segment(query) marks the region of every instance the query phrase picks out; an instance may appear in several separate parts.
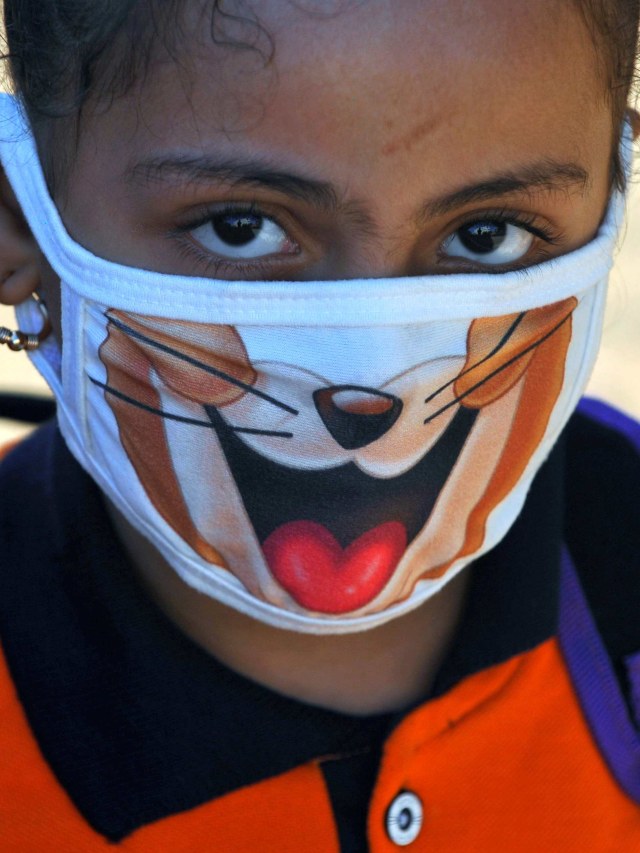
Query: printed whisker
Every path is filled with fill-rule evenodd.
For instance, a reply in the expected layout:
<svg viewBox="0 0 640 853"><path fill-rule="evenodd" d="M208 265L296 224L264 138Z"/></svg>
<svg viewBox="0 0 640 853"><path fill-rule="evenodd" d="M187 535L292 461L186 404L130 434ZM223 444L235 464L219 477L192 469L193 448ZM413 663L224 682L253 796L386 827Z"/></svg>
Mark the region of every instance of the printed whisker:
<svg viewBox="0 0 640 853"><path fill-rule="evenodd" d="M277 407L297 416L299 411L288 405L221 370L205 364L190 356L164 344L160 343L130 327L121 321L107 315L109 322L129 336L207 372Z"/></svg>
<svg viewBox="0 0 640 853"><path fill-rule="evenodd" d="M536 341L524 350L493 371L458 397L455 398L423 421L424 426L428 424L441 414L459 403L466 397L502 371L539 346L547 340L561 328L569 319L571 315L569 314L544 336L540 339Z"/></svg>
<svg viewBox="0 0 640 853"><path fill-rule="evenodd" d="M525 316L527 312L522 312L515 320L492 351L478 362L472 365L464 371L443 385L426 398L424 402L427 404L457 381L468 373L480 366L499 352L509 340Z"/></svg>
<svg viewBox="0 0 640 853"><path fill-rule="evenodd" d="M166 419L190 425L204 427L210 429L215 429L214 425L209 421L192 418L172 413L147 405L88 375L89 380L95 385L101 388L106 392L127 403L148 413L153 414ZM293 434L289 432L256 429L244 427L239 427L229 426L229 429L235 432L273 437L292 438Z"/></svg>
<svg viewBox="0 0 640 853"><path fill-rule="evenodd" d="M272 437L293 438L293 433L284 431L262 430L253 428L229 426L229 429L234 432L239 433Z"/></svg>

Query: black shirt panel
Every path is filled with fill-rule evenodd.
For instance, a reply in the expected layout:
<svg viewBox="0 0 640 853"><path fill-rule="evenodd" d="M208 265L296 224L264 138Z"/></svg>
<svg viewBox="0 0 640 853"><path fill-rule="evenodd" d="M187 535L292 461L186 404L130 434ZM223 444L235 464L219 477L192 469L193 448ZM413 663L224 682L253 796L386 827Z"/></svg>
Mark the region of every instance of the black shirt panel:
<svg viewBox="0 0 640 853"><path fill-rule="evenodd" d="M387 725L380 727L378 739L367 749L334 759L330 758L324 761L321 766L330 796L338 832L341 853L368 853L367 827L369 804L377 777Z"/></svg>
<svg viewBox="0 0 640 853"><path fill-rule="evenodd" d="M568 425L567 482L567 504L570 509L567 515L566 532L567 544L578 570L581 583L600 634L620 677L624 676L623 657L640 651L640 453L621 431L578 413Z"/></svg>

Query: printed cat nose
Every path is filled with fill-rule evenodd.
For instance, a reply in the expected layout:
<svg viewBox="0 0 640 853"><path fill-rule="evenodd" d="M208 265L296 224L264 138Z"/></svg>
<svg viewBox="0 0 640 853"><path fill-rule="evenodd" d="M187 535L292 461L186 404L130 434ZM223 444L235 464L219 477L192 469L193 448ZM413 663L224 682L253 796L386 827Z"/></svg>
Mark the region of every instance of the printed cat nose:
<svg viewBox="0 0 640 853"><path fill-rule="evenodd" d="M396 422L402 410L403 405L402 400L393 395L370 388L352 385L342 385L319 389L312 394L316 408L327 430L340 446L346 449L357 449L369 445L385 434Z"/></svg>

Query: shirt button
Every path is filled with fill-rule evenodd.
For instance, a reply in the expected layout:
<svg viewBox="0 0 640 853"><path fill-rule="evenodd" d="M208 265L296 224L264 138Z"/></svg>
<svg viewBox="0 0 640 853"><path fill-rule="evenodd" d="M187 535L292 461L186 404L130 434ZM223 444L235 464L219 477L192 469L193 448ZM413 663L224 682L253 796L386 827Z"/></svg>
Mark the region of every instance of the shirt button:
<svg viewBox="0 0 640 853"><path fill-rule="evenodd" d="M405 791L397 795L388 808L386 815L386 830L390 840L398 846L406 846L412 843L420 834L423 818L423 807L419 798L413 792Z"/></svg>

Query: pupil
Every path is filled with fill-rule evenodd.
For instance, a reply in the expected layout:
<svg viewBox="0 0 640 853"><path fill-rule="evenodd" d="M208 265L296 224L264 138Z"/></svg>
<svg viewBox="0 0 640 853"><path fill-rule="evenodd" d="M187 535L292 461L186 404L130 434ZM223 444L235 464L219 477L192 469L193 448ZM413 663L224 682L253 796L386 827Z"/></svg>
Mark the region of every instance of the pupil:
<svg viewBox="0 0 640 853"><path fill-rule="evenodd" d="M466 226L459 231L459 237L463 245L471 251L480 254L487 254L494 251L500 246L506 235L507 223L503 222L488 222L479 222Z"/></svg>
<svg viewBox="0 0 640 853"><path fill-rule="evenodd" d="M245 246L253 240L262 227L263 221L261 216L249 213L233 213L216 216L212 221L212 226L217 236L229 246Z"/></svg>

